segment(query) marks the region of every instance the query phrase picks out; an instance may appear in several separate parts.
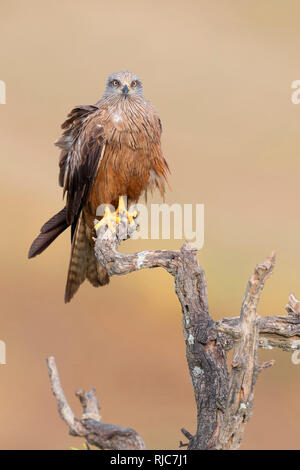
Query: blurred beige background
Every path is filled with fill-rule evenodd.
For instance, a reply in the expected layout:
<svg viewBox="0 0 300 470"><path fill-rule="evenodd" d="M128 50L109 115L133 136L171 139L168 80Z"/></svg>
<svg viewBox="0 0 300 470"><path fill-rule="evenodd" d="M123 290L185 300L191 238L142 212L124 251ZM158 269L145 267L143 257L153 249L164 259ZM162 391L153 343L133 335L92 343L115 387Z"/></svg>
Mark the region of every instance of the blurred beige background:
<svg viewBox="0 0 300 470"><path fill-rule="evenodd" d="M299 25L300 5L297 0L151 1L54 0L48 1L0 0L0 77L7 85L7 105L0 105L1 197L1 301L0 338L7 344L7 365L0 367L0 449L64 449L81 446L80 439L68 436L67 427L58 416L55 402L50 390L45 357L55 355L67 398L78 414L81 410L73 394L76 388L96 387L105 421L133 427L142 434L149 449L178 448L181 426L194 433L196 421L193 393L186 366L180 307L173 290L173 280L164 271L152 270L113 279L108 288L96 289L86 283L70 304L64 306L63 297L70 248L69 233L65 233L41 256L28 262L27 252L42 223L62 207L62 193L57 183L58 153L53 143L60 134L60 125L73 105L94 103L102 96L107 74L124 69L133 70L143 78L145 93L159 111L163 124L163 148L172 172L168 203L205 203L205 246L199 253L199 260L207 274L211 312L215 318L238 314L246 283L255 266L275 249L278 256L275 272L265 287L260 305L260 314L282 314L290 291L300 297L300 216L299 202L300 140L299 129L300 107L291 103L291 82L300 78L299 50L300 34ZM245 432L243 449L300 448L300 367L291 364L291 354L274 351L261 352L261 360L276 358L276 365L262 374L256 388L255 413ZM122 249L134 250L161 247L179 248L182 241L129 241Z"/></svg>

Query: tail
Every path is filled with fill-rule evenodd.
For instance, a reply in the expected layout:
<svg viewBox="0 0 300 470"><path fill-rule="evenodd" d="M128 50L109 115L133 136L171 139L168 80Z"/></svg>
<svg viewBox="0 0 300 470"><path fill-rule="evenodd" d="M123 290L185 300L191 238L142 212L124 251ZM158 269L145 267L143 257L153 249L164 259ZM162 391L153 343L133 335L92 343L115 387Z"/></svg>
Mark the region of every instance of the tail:
<svg viewBox="0 0 300 470"><path fill-rule="evenodd" d="M42 226L40 233L37 238L33 242L29 251L28 258L32 258L41 253L66 229L69 225L66 220L66 208L64 208L55 215L48 221Z"/></svg>
<svg viewBox="0 0 300 470"><path fill-rule="evenodd" d="M86 234L86 230L84 218L81 211L77 223L73 238L69 268L67 277L67 281L65 293L65 303L69 302L77 291L79 287L86 278L87 278L95 288L109 283L109 277L106 271L102 266L98 264L93 249L90 244Z"/></svg>

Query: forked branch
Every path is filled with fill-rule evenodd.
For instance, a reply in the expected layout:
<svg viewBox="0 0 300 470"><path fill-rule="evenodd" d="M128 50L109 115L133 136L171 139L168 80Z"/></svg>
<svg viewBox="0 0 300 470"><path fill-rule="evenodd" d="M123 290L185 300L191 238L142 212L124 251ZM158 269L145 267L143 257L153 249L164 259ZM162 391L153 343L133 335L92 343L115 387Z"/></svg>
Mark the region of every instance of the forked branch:
<svg viewBox="0 0 300 470"><path fill-rule="evenodd" d="M76 436L84 438L90 444L102 449L113 450L117 449L122 450L141 450L145 449L145 445L141 437L132 429L102 422L101 417L99 413L100 409L97 397L94 389L87 393L81 390L76 390L76 395L79 399L83 408L83 414L80 419L76 418L67 401L62 388L54 357L48 357L47 362L48 369L52 390L57 402L59 414L69 427L69 432L72 436Z"/></svg>
<svg viewBox="0 0 300 470"><path fill-rule="evenodd" d="M274 360L258 365L258 347L269 348L278 347L286 351L300 351L300 304L292 293L287 306L288 316L260 317L257 312L258 302L265 282L272 272L275 261L274 253L263 263L256 266L255 270L248 283L242 304L240 317L226 318L214 323L209 312L205 272L196 260L197 251L186 242L179 251L162 250L148 251L131 254L119 253L118 247L121 242L133 233L136 227L127 227L126 221L122 220L113 233L104 226L100 227L95 240L95 253L98 261L107 271L110 276L128 274L139 269L160 267L167 270L175 278L175 290L181 305L183 316L183 330L186 347L186 355L197 407L197 428L194 436L185 429L181 429L188 442L179 444L190 449L238 449L242 440L245 424L250 418L253 410L254 388L259 372L272 365ZM83 431L89 436L86 426L87 419L76 420L67 406L59 406L60 413L72 432L82 436ZM233 348L233 356L230 373L227 368L227 352ZM117 445L121 445L123 450L127 442L123 439ZM61 395L56 393L57 402L61 403ZM135 434L135 441L141 444L140 437ZM102 445L100 440L101 448L108 448L106 442Z"/></svg>

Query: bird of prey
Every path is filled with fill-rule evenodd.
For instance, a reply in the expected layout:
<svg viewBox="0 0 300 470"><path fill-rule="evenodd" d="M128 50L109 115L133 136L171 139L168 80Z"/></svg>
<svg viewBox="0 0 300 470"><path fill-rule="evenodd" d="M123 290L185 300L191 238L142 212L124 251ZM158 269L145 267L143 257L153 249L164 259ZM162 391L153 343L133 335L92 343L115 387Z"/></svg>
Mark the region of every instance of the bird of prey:
<svg viewBox="0 0 300 470"><path fill-rule="evenodd" d="M65 302L69 302L83 281L87 278L95 288L109 283L109 277L104 267L98 264L93 250L94 223L97 207L106 203L118 208L119 196L126 196L129 204L137 202L142 194L146 194L148 189L158 188L163 197L169 169L162 152L160 139L162 130L160 118L151 103L145 99L141 80L133 72L122 71L109 76L103 97L94 105L77 106L69 114L66 121L62 125L63 133L55 144L61 149L59 161L59 183L63 188L63 193L66 197L65 207L42 226L40 233L31 245L28 256L31 258L41 253L67 228L71 225L71 253L65 293Z"/></svg>

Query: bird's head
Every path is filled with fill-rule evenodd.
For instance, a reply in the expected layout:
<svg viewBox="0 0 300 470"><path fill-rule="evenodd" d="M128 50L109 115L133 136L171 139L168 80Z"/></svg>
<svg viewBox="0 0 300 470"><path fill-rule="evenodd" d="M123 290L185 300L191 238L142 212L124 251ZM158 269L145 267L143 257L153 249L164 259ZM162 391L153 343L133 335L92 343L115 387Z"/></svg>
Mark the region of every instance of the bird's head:
<svg viewBox="0 0 300 470"><path fill-rule="evenodd" d="M125 99L129 97L139 96L143 96L143 90L142 83L138 76L132 72L126 71L121 71L110 75L107 81L107 84L105 92L105 96L118 95Z"/></svg>

